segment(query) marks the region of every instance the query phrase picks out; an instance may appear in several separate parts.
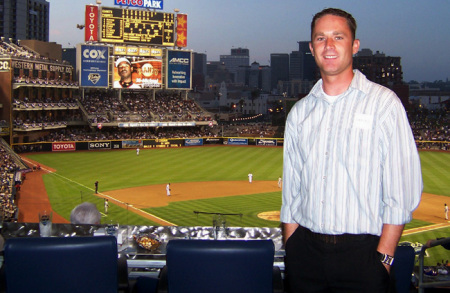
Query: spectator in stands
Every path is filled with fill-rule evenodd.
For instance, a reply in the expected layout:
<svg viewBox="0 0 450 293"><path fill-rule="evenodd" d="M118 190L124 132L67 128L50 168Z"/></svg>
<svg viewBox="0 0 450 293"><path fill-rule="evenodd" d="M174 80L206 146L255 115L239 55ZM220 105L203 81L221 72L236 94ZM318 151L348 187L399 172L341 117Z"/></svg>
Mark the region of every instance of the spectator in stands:
<svg viewBox="0 0 450 293"><path fill-rule="evenodd" d="M70 220L72 224L87 224L96 225L100 224L101 220L101 215L97 208L95 204L89 202L86 202L82 203L77 206L71 211Z"/></svg>
<svg viewBox="0 0 450 293"><path fill-rule="evenodd" d="M120 80L114 82L113 88L140 88L139 86L133 83L132 78L132 65L130 61L126 58L122 57L118 58L115 64L117 68L117 71L120 77Z"/></svg>

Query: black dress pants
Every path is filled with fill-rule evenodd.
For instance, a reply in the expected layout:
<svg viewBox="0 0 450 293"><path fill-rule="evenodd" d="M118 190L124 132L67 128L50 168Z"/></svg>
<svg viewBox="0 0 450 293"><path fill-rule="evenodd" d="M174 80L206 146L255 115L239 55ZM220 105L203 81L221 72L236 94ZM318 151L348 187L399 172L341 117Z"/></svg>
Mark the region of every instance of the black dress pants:
<svg viewBox="0 0 450 293"><path fill-rule="evenodd" d="M293 293L302 292L324 292L354 293L388 292L390 279L389 274L380 260L376 250L379 240L379 236L369 235L358 235L346 234L337 236L318 234L300 226L287 241L286 245L285 274L288 292Z"/></svg>

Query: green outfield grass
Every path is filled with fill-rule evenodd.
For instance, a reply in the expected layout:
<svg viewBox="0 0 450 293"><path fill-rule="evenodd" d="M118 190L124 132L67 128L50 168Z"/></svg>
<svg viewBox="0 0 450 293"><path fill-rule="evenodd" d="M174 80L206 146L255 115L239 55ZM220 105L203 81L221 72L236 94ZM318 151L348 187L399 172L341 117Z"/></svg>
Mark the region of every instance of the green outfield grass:
<svg viewBox="0 0 450 293"><path fill-rule="evenodd" d="M282 173L282 148L260 147L221 146L160 149L144 149L137 157L135 150L53 153L31 154L30 158L57 170L54 174L45 175L44 180L52 207L59 214L68 219L72 208L83 201L94 202L103 211L103 200L93 195L94 181L99 180L99 191L107 194L109 190L157 184L184 182L247 180L247 173L252 172L255 180L276 180ZM228 216L227 221L230 226L241 226L278 227L280 223L257 218L259 212L279 210L281 205L281 191L261 194L235 196L223 198L216 198L170 203L167 207L149 208L146 211L177 225L184 226L211 226L212 216L197 215L192 211L199 211L243 214L243 216ZM424 192L441 195L450 196L450 153L428 152L420 152L424 182ZM109 213L104 221L114 220L124 224L137 225L155 225L157 224L111 203ZM429 232L418 241L414 239L423 233L407 236L414 241L424 243L423 239L435 238L434 232ZM406 229L428 225L429 223L413 220ZM140 203L129 203L135 205Z"/></svg>

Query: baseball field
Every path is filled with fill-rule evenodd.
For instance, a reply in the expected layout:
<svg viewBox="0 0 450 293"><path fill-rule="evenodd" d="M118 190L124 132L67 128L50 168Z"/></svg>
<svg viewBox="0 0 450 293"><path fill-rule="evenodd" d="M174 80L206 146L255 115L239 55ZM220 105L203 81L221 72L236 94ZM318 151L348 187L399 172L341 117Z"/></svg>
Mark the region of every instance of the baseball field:
<svg viewBox="0 0 450 293"><path fill-rule="evenodd" d="M226 217L229 226L260 227L278 227L281 202L281 190L277 183L278 177L282 175L282 147L273 147L212 146L214 147L197 147L150 149L144 149L137 155L135 150L44 153L27 154L22 157L31 165L38 163L43 167L38 171L29 173L19 194L19 222L37 222L37 211L44 209L52 209L54 213L54 222L68 222L71 210L78 204L85 201L93 202L103 214L102 223L114 221L124 225L167 225L190 226L212 226L212 215L195 212L234 214ZM401 241L423 244L426 240L450 236L450 223L444 219L444 203L450 204L450 153L438 152L420 152L424 184L424 192L420 206L413 214L414 220L407 226ZM440 247L431 249L427 264L432 265L449 258L449 252ZM104 198L109 198L108 214L104 213ZM94 182L99 181L99 193L95 195ZM171 196L166 196L166 186L170 182ZM248 173L253 173L253 183L248 182Z"/></svg>

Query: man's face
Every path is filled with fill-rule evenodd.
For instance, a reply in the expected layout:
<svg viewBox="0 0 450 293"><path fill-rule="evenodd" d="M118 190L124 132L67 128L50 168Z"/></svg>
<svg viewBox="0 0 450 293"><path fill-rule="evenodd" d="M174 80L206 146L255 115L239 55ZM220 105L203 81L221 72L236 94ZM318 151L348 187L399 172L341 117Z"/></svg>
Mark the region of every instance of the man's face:
<svg viewBox="0 0 450 293"><path fill-rule="evenodd" d="M118 73L121 78L121 80L126 82L131 81L131 66L126 62L121 62L118 67Z"/></svg>
<svg viewBox="0 0 450 293"><path fill-rule="evenodd" d="M352 55L357 53L359 49L359 40L353 40L351 31L345 18L332 15L325 15L317 20L312 36L312 40L310 44L310 49L320 70L322 77L338 75L344 72L348 73L352 71Z"/></svg>

